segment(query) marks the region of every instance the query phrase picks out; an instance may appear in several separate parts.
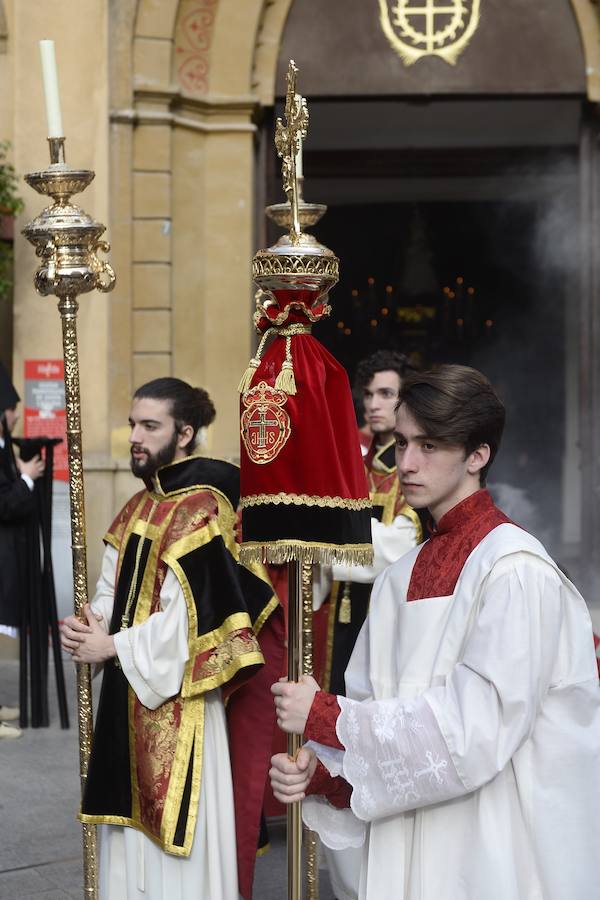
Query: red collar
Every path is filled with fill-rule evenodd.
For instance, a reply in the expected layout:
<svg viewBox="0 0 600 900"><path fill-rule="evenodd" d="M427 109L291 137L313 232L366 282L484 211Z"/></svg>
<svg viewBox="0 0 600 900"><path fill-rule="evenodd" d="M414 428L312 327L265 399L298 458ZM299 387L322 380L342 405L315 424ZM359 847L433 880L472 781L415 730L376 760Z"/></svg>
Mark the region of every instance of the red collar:
<svg viewBox="0 0 600 900"><path fill-rule="evenodd" d="M493 501L487 489L481 488L457 504L444 514L437 525L433 522L431 531L432 537L440 535L472 525L473 520L484 514L489 513L495 508Z"/></svg>
<svg viewBox="0 0 600 900"><path fill-rule="evenodd" d="M450 509L440 520L429 539L423 546L414 564L407 594L407 601L452 595L465 562L472 551L483 539L486 535L500 524L509 523L510 519L494 505L492 498L486 489L480 489Z"/></svg>

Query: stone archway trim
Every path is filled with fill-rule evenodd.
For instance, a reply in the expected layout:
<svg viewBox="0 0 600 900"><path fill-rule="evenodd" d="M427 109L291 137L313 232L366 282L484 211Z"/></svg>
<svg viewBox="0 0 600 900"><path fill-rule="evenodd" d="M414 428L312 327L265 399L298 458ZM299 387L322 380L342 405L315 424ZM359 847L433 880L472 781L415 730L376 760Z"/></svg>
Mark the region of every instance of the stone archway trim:
<svg viewBox="0 0 600 900"><path fill-rule="evenodd" d="M588 99L593 102L600 102L600 13L597 3L592 0L571 0L571 2L581 36L586 68L587 92Z"/></svg>

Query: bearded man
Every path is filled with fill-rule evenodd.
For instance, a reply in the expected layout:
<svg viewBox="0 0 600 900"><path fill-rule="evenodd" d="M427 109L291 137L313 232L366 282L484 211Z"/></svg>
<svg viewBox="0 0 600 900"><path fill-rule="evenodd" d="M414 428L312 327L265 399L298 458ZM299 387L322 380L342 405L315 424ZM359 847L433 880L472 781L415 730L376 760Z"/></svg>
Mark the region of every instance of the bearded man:
<svg viewBox="0 0 600 900"><path fill-rule="evenodd" d="M86 623L69 616L62 628L62 644L78 663L104 664L104 677L80 819L101 826L100 861L100 900L188 900L199 897L232 900L250 896L273 723L268 697L268 682L280 671L282 642L278 604L264 570L240 567L235 536L239 495L239 470L228 462L200 457L194 451L199 430L210 425L216 413L207 392L174 378L159 378L136 390L130 417L131 470L146 486L130 500L109 527L96 595L85 611ZM243 764L243 780L235 777Z"/></svg>

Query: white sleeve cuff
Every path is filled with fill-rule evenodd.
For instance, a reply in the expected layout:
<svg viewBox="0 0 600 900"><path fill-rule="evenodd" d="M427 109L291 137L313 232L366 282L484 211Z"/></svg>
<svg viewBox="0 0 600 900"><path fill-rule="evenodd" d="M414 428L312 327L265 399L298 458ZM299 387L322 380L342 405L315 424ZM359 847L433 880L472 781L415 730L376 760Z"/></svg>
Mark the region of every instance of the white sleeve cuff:
<svg viewBox="0 0 600 900"><path fill-rule="evenodd" d="M28 475L22 472L21 477L24 480L28 487L30 491L33 491L34 487L34 483L32 478Z"/></svg>

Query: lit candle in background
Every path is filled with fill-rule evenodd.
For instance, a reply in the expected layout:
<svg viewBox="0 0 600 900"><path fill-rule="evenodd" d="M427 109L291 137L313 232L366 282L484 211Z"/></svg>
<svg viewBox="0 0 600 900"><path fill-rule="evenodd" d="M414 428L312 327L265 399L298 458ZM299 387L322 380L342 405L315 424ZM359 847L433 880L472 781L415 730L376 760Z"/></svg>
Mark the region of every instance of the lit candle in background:
<svg viewBox="0 0 600 900"><path fill-rule="evenodd" d="M48 127L48 137L64 137L59 94L54 41L48 40L39 41L42 69Z"/></svg>
<svg viewBox="0 0 600 900"><path fill-rule="evenodd" d="M295 159L296 175L297 178L303 178L303 160L302 139L300 135L298 138L298 148ZM302 97L300 94L295 95L296 102L300 104L302 101Z"/></svg>

